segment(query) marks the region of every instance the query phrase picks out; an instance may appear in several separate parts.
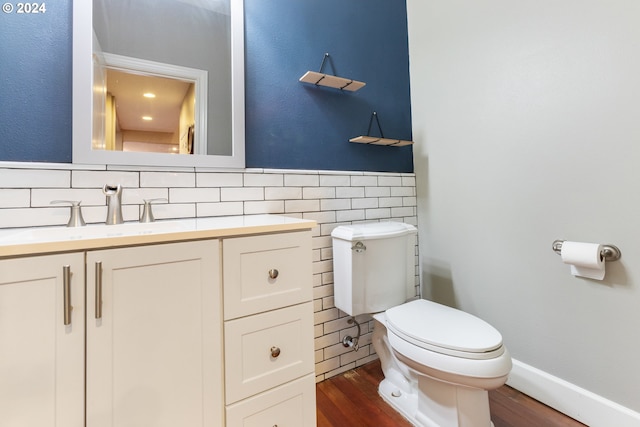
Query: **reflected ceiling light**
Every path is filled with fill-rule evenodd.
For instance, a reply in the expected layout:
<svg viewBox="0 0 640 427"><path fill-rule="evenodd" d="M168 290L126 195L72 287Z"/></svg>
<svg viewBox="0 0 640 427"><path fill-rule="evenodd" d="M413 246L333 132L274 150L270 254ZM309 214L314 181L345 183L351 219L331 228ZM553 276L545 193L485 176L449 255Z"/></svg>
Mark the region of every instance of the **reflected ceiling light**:
<svg viewBox="0 0 640 427"><path fill-rule="evenodd" d="M147 98L154 98L157 96L153 93L149 92L145 93L142 95Z"/></svg>
<svg viewBox="0 0 640 427"><path fill-rule="evenodd" d="M142 116L142 120L148 121L152 121L154 119L150 116Z"/></svg>

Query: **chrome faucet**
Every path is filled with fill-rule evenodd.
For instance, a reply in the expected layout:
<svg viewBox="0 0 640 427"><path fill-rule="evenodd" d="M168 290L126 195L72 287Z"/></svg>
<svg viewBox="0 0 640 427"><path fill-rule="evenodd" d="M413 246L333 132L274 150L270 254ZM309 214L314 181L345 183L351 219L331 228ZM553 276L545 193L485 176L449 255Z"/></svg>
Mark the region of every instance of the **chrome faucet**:
<svg viewBox="0 0 640 427"><path fill-rule="evenodd" d="M113 186L105 184L103 188L103 192L107 197L107 202L108 208L107 217L105 223L108 225L119 224L123 223L122 209L121 202L122 193L122 189L121 185Z"/></svg>

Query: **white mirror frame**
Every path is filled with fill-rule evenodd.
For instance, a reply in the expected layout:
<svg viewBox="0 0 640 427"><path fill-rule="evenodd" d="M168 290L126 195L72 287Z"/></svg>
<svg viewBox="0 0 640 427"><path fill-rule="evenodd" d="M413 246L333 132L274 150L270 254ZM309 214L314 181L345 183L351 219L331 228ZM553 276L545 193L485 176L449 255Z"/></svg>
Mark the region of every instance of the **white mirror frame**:
<svg viewBox="0 0 640 427"><path fill-rule="evenodd" d="M93 124L93 33L92 12L93 6L91 0L73 1L73 93L72 97L73 121L72 137L73 141L73 163L80 164L180 167L245 168L245 162L244 65L244 21L243 0L230 0L231 12L231 43L232 79L232 124L233 128L232 155L228 156L217 155L146 153L97 150L92 150Z"/></svg>

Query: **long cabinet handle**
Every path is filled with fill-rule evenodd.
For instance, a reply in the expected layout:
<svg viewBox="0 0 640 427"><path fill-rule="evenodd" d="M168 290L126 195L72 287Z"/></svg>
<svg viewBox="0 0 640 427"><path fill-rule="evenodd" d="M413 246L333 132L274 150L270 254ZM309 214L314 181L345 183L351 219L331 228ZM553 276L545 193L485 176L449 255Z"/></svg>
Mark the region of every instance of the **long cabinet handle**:
<svg viewBox="0 0 640 427"><path fill-rule="evenodd" d="M63 288L64 320L64 325L67 326L71 324L71 313L72 309L71 302L71 270L70 265L64 265L63 268Z"/></svg>
<svg viewBox="0 0 640 427"><path fill-rule="evenodd" d="M95 319L102 319L102 262L96 262L95 265Z"/></svg>

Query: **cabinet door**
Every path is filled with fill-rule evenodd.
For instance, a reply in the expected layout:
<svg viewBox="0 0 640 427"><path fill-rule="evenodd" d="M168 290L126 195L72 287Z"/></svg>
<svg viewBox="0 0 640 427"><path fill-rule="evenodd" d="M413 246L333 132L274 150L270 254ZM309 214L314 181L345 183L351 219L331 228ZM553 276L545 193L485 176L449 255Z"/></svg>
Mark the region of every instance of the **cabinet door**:
<svg viewBox="0 0 640 427"><path fill-rule="evenodd" d="M84 253L77 253L4 260L0 260L0 426L5 427L37 426L42 427L81 427L84 423ZM68 295L67 316L65 320L65 295Z"/></svg>
<svg viewBox="0 0 640 427"><path fill-rule="evenodd" d="M221 288L220 283L220 250L218 241L198 241L88 252L87 259L87 427L163 426L216 427L223 425Z"/></svg>

